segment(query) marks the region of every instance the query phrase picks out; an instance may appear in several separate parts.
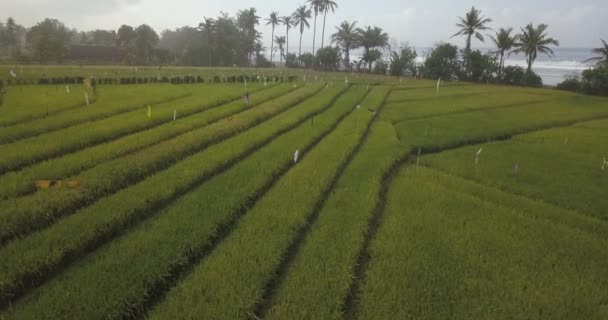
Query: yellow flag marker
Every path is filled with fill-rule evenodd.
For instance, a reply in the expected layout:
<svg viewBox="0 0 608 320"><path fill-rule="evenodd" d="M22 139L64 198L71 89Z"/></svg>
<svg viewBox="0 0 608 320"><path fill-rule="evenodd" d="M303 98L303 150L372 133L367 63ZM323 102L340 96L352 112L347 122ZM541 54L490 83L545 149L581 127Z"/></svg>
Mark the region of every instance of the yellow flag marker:
<svg viewBox="0 0 608 320"><path fill-rule="evenodd" d="M148 119L152 118L151 117L151 112L152 114L151 107L152 106L148 105L148 109L147 114Z"/></svg>

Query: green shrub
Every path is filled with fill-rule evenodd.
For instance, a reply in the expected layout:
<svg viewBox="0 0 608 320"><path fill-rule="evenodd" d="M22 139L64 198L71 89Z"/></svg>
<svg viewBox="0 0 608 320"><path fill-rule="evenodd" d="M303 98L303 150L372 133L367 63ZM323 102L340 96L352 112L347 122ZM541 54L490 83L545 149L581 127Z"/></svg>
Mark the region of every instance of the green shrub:
<svg viewBox="0 0 608 320"><path fill-rule="evenodd" d="M583 72L582 76L581 85L581 91L587 94L595 95L599 95L608 96L608 64L601 64L592 69L587 70Z"/></svg>
<svg viewBox="0 0 608 320"><path fill-rule="evenodd" d="M556 89L561 90L576 92L579 91L579 90L581 83L578 78L569 78L557 84Z"/></svg>

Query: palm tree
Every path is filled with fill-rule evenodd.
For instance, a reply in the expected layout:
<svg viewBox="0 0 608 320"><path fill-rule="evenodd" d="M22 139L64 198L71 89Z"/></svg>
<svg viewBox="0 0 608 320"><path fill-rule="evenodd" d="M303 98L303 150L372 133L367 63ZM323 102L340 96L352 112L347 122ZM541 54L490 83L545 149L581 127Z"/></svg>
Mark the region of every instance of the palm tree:
<svg viewBox="0 0 608 320"><path fill-rule="evenodd" d="M603 44L603 49L602 47L593 49L592 52L599 55L601 56L591 58L585 61L586 62L593 61L597 61L597 64L608 64L608 44L605 40L601 39L601 40Z"/></svg>
<svg viewBox="0 0 608 320"><path fill-rule="evenodd" d="M311 17L311 10L309 9L305 6L301 6L292 14L294 22L292 26L297 27L299 26L300 30L299 53L300 56L301 54L302 38L304 30L310 28L309 22L308 21Z"/></svg>
<svg viewBox="0 0 608 320"><path fill-rule="evenodd" d="M314 56L315 52L315 47L316 35L317 17L319 13L323 10L323 0L306 0L309 4L309 6L314 13L314 17L315 17L314 21L313 34L313 45L312 52Z"/></svg>
<svg viewBox="0 0 608 320"><path fill-rule="evenodd" d="M539 52L551 56L555 54L549 45L559 46L559 42L553 38L549 38L547 33L548 25L542 23L535 28L531 22L526 27L521 29L522 33L518 36L513 46L517 48L512 52L519 53L525 53L528 66L527 70L532 71L532 66L537 57Z"/></svg>
<svg viewBox="0 0 608 320"><path fill-rule="evenodd" d="M379 47L382 48L386 47L388 44L389 38L388 34L384 32L382 28L374 26L374 29L367 25L366 29L357 28L357 31L360 35L360 44L365 50L364 57L363 59L367 61L370 73L371 71L373 62L381 57L381 53L374 49Z"/></svg>
<svg viewBox="0 0 608 320"><path fill-rule="evenodd" d="M496 33L496 37L489 35L489 36L494 43L498 50L494 53L500 54L499 73L499 77L503 76L502 75L502 71L504 67L504 54L512 49L515 42L515 37L511 36L513 28L502 28Z"/></svg>
<svg viewBox="0 0 608 320"><path fill-rule="evenodd" d="M289 32L290 28L294 25L294 22L292 16L285 16L280 18L281 23L286 26L286 54L289 54Z"/></svg>
<svg viewBox="0 0 608 320"><path fill-rule="evenodd" d="M323 49L324 45L324 35L326 22L326 18L327 12L331 10L332 14L338 6L336 2L332 0L322 0L322 11L324 15L323 21L322 38L322 44L321 46Z"/></svg>
<svg viewBox="0 0 608 320"><path fill-rule="evenodd" d="M356 26L357 22L355 21L351 23L347 21L343 21L340 26L336 27L336 33L332 34L330 38L332 43L336 43L343 50L345 54L344 63L346 70L350 70L350 50L358 48L361 46L360 42L361 38L360 29L357 29Z"/></svg>
<svg viewBox="0 0 608 320"><path fill-rule="evenodd" d="M275 35L274 37L275 28L280 22L278 15L278 12L274 11L272 13L271 11L269 18L266 18L266 25L270 25L272 26L271 45L271 63L273 62L274 46Z"/></svg>
<svg viewBox="0 0 608 320"><path fill-rule="evenodd" d="M485 41L484 37L479 31L491 29L485 25L493 20L481 15L481 11L472 6L470 11L466 14L465 18L459 17L460 22L455 25L461 28L456 34L455 33L452 37L463 35L467 37L466 46L466 51L470 51L471 45L471 39L473 35L478 39L483 42Z"/></svg>
<svg viewBox="0 0 608 320"><path fill-rule="evenodd" d="M280 55L280 63L282 63L282 59L284 55L284 50L283 46L286 42L286 40L284 36L276 36L275 38L275 42L276 42L278 46L278 50Z"/></svg>

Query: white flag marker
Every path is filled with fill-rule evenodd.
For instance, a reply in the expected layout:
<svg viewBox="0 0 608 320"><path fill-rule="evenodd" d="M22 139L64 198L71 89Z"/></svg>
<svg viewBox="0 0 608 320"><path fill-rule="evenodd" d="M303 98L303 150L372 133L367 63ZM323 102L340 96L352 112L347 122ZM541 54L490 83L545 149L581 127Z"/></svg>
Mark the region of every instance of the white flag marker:
<svg viewBox="0 0 608 320"><path fill-rule="evenodd" d="M16 78L17 75L16 74L14 71L15 70L10 70L10 72L9 72L12 77L15 78Z"/></svg>
<svg viewBox="0 0 608 320"><path fill-rule="evenodd" d="M70 94L70 89L68 85L66 85L66 93L69 94Z"/></svg>
<svg viewBox="0 0 608 320"><path fill-rule="evenodd" d="M604 157L602 167L602 169L601 167L602 171L604 171L608 169L608 162L606 158L607 157Z"/></svg>
<svg viewBox="0 0 608 320"><path fill-rule="evenodd" d="M174 122L176 119L176 110L174 110L173 117Z"/></svg>
<svg viewBox="0 0 608 320"><path fill-rule="evenodd" d="M294 158L292 159L294 159L294 163L297 163L299 156L299 150L300 149L296 150L294 154Z"/></svg>
<svg viewBox="0 0 608 320"><path fill-rule="evenodd" d="M89 97L88 92L85 92L84 96L87 107L89 104Z"/></svg>
<svg viewBox="0 0 608 320"><path fill-rule="evenodd" d="M441 82L441 78L439 78L437 82L436 89L436 95L439 96L439 91Z"/></svg>
<svg viewBox="0 0 608 320"><path fill-rule="evenodd" d="M476 166L479 162L479 156L481 155L483 148L483 147L479 149L475 156L475 164Z"/></svg>

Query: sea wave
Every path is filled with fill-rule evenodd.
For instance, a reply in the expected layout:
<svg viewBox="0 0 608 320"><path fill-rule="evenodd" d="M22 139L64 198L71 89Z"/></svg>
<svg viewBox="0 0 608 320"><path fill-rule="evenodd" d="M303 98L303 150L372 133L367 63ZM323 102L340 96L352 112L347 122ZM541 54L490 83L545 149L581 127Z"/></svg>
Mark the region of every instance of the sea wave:
<svg viewBox="0 0 608 320"><path fill-rule="evenodd" d="M568 60L538 60L533 65L534 69L549 69L553 70L576 71L582 71L593 67L593 63L586 63L582 61ZM508 59L505 61L505 65L510 66L516 66L527 67L527 63L525 60L513 59Z"/></svg>

